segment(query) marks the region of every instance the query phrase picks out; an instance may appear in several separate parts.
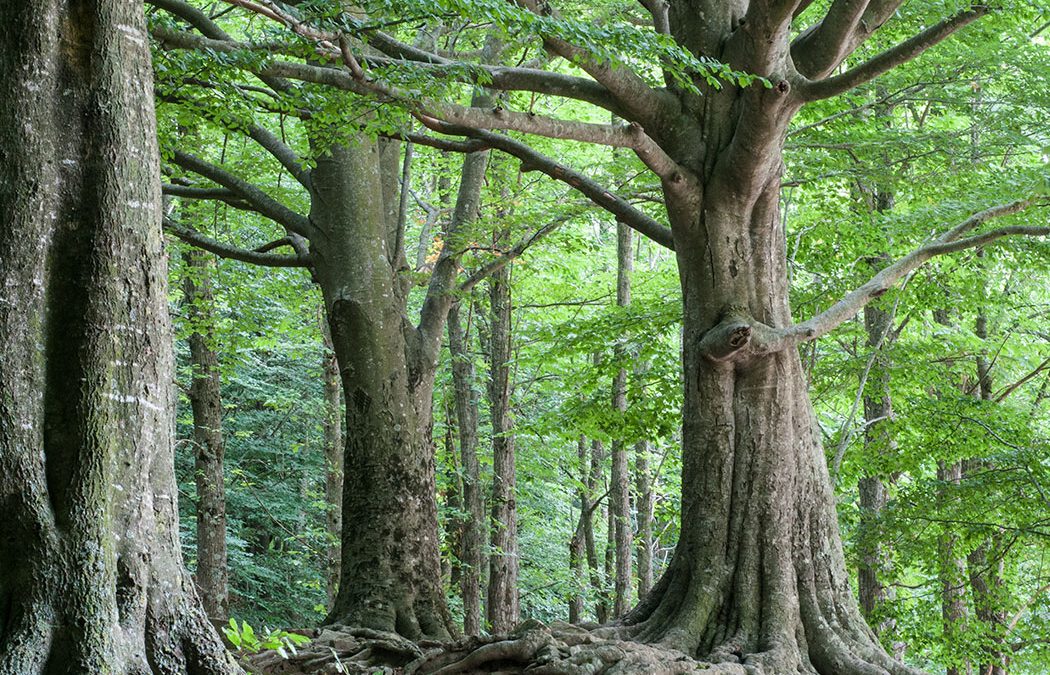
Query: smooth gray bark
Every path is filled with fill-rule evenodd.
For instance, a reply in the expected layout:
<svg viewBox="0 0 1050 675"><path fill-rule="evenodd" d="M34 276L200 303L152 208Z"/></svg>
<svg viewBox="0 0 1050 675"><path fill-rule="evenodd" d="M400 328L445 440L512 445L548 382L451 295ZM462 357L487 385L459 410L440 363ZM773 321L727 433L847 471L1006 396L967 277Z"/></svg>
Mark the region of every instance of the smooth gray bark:
<svg viewBox="0 0 1050 675"><path fill-rule="evenodd" d="M142 5L131 0L92 0L70 3L47 0L13 0L0 4L0 184L0 448L0 673L238 673L208 620L181 559L173 461L173 360L166 265L160 223L160 185L149 54Z"/></svg>
<svg viewBox="0 0 1050 675"><path fill-rule="evenodd" d="M322 331L324 342L323 368L324 388L323 448L325 463L325 478L326 528L330 542L326 550L326 592L328 607L332 607L337 593L341 562L342 499L343 481L343 421L345 417L341 392L339 370L327 322L322 320Z"/></svg>

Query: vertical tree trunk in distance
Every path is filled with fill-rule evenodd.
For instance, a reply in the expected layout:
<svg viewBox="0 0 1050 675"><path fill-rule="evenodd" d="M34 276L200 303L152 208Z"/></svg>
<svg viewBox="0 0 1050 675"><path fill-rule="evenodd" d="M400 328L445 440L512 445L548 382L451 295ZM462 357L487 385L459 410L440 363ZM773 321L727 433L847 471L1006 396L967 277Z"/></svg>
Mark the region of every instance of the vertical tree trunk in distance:
<svg viewBox="0 0 1050 675"><path fill-rule="evenodd" d="M962 644L961 634L966 630L967 615L966 594L966 571L965 560L959 552L959 537L950 531L940 535L939 548L943 637L947 655L951 656L955 645ZM962 462L939 462L937 474L938 480L944 484L958 487L962 477ZM953 663L946 668L946 675L969 675L972 671L969 662Z"/></svg>
<svg viewBox="0 0 1050 675"><path fill-rule="evenodd" d="M216 625L225 623L228 618L228 568L226 538L226 509L224 475L224 445L219 364L215 350L214 317L214 299L211 286L211 273L215 258L197 249L188 249L185 254L186 268L184 295L192 330L189 339L192 375L189 397L192 407L195 464L197 541L197 566L195 578L205 611Z"/></svg>
<svg viewBox="0 0 1050 675"><path fill-rule="evenodd" d="M0 435L0 673L238 673L208 620L181 559L173 461L173 361L160 210L159 178L147 34L141 4L130 0L93 0L69 4L48 0L7 0L0 8L0 182Z"/></svg>
<svg viewBox="0 0 1050 675"><path fill-rule="evenodd" d="M967 556L968 572L973 599L975 618L983 623L991 646L985 649L979 671L983 675L1006 675L1009 664L1009 649L1005 642L1004 630L1008 620L1001 596L1003 562L1001 557L995 557L997 550L995 538L987 537ZM990 403L992 399L991 363L985 352L977 356L977 394L981 400ZM980 460L969 460L963 463L963 476L992 469L992 462ZM988 321L983 306L979 310L975 325L975 335L986 342L988 336ZM977 250L977 257L983 257L983 250Z"/></svg>
<svg viewBox="0 0 1050 675"><path fill-rule="evenodd" d="M478 399L475 387L475 370L469 347L469 339L460 318L460 303L456 301L450 309L447 327L452 365L456 414L459 439L463 486L463 518L461 524L459 557L462 567L459 580L464 612L464 634L477 636L481 631L481 577L486 530L485 526L484 501L480 479L480 465L478 457Z"/></svg>
<svg viewBox="0 0 1050 675"><path fill-rule="evenodd" d="M594 516L596 511L604 517L607 513L608 493L600 495L598 491L604 484L604 467L605 457L604 444L595 438L591 443L590 465L588 477L588 489L591 499L584 529L588 565L591 571L591 585L596 597L595 613L598 623L605 624L610 618L610 606L607 588L609 580L608 573L599 567L596 538L594 532ZM600 509L596 504L599 500L604 501ZM599 357L595 355L596 362Z"/></svg>
<svg viewBox="0 0 1050 675"><path fill-rule="evenodd" d="M491 323L490 328L490 376L488 389L491 418L493 455L493 487L492 491L490 573L486 606L487 619L493 632L507 632L515 626L519 619L519 596L517 587L519 566L517 534L516 485L515 451L512 420L510 414L512 341L510 267L506 266L489 277ZM507 232L497 236L496 246L501 246L507 243Z"/></svg>
<svg viewBox="0 0 1050 675"><path fill-rule="evenodd" d="M337 595L341 555L340 545L341 535L343 472L343 425L344 413L341 394L339 370L327 322L322 319L321 326L324 344L323 366L324 392L323 450L325 461L325 482L326 528L330 543L326 550L326 584L327 606L331 608Z"/></svg>
<svg viewBox="0 0 1050 675"><path fill-rule="evenodd" d="M613 526L610 532L615 547L614 604L613 614L616 618L626 612L630 605L632 593L632 549L633 527L631 517L630 481L627 444L621 439L613 439L611 455L612 459L610 484L610 521ZM617 269L616 302L620 308L630 305L630 290L632 267L632 230L625 224L617 221ZM628 356L623 344L617 344L615 351L616 358L622 364L613 381L612 401L614 410L623 415L627 409L627 369L622 363Z"/></svg>
<svg viewBox="0 0 1050 675"><path fill-rule="evenodd" d="M646 439L635 443L635 462L636 509L638 524L638 534L636 539L638 595L639 599L644 598L651 589L653 581L654 511L653 478L649 464L650 444Z"/></svg>
<svg viewBox="0 0 1050 675"><path fill-rule="evenodd" d="M570 571L573 581L573 591L569 603L569 623L579 623L582 619L585 605L586 563L585 538L585 521L589 516L589 506L590 500L587 487L587 447L586 438L581 435L577 443L577 456L581 473L580 486L578 493L580 512L569 546L569 559Z"/></svg>

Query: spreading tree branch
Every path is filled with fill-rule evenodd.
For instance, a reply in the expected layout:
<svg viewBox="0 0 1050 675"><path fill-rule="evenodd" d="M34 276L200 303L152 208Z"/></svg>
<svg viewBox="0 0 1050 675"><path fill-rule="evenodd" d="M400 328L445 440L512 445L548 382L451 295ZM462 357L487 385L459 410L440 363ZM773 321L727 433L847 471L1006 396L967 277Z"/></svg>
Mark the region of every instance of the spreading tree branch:
<svg viewBox="0 0 1050 675"><path fill-rule="evenodd" d="M216 165L185 152L176 150L172 158L173 162L182 168L202 176L235 193L250 205L252 209L281 225L291 232L308 237L312 228L308 218L294 211L267 194L260 188Z"/></svg>
<svg viewBox="0 0 1050 675"><path fill-rule="evenodd" d="M522 142L505 135L448 125L434 124L436 131L475 138L494 148L518 158L523 164L522 171L539 171L572 187L590 199L593 203L614 215L618 219L655 242L670 249L674 249L673 237L670 229L636 208L625 200L590 178L546 156Z"/></svg>
<svg viewBox="0 0 1050 675"><path fill-rule="evenodd" d="M785 328L770 327L738 312L730 313L703 337L700 348L712 360L733 360L752 354L763 354L782 350L823 336L854 316L866 305L930 259L934 257L989 244L1010 236L1042 237L1050 235L1050 226L1009 226L970 236L965 236L987 221L1017 213L1033 205L1035 201L1027 199L989 208L973 215L931 242L920 247L881 270L867 282L845 296L826 310L801 323Z"/></svg>
<svg viewBox="0 0 1050 675"><path fill-rule="evenodd" d="M265 245L255 250L248 250L220 242L189 228L180 225L169 218L163 218L163 225L165 230L188 244L215 254L221 257L267 267L302 267L307 268L311 266L311 261L299 255L284 255L268 253Z"/></svg>
<svg viewBox="0 0 1050 675"><path fill-rule="evenodd" d="M809 101L832 97L848 91L877 77L917 57L954 33L988 13L990 9L985 5L977 5L972 8L958 13L874 57L870 60L839 75L820 80L803 82L796 90L801 99Z"/></svg>

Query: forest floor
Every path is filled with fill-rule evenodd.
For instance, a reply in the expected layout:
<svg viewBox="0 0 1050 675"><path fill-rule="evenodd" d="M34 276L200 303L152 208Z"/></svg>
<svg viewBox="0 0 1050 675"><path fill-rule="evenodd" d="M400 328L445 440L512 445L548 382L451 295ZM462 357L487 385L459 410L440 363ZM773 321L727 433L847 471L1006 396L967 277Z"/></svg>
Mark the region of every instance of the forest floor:
<svg viewBox="0 0 1050 675"><path fill-rule="evenodd" d="M723 664L717 666L698 661L676 650L603 636L575 625L559 622L548 626L532 619L523 623L510 634L464 638L450 642L413 642L395 634L368 630L331 627L305 632L313 640L287 659L275 652L264 652L249 658L244 664L249 672L261 675L360 675L450 675L454 673L527 673L531 675L672 675L697 672L746 675L744 666Z"/></svg>

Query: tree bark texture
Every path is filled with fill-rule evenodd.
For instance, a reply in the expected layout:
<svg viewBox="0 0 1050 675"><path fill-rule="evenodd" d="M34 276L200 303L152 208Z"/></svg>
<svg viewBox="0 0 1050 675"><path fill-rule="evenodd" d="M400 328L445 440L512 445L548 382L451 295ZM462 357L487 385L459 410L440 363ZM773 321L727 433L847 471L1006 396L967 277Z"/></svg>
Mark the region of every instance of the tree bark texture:
<svg viewBox="0 0 1050 675"><path fill-rule="evenodd" d="M192 331L189 337L192 377L189 395L193 416L194 466L197 495L197 565L195 578L201 599L209 618L218 625L227 622L229 609L226 534L226 507L224 473L224 440L222 428L222 408L219 364L215 349L214 316L214 299L211 287L211 270L215 263L211 255L197 249L187 249L185 254L186 272L184 283L184 296Z"/></svg>
<svg viewBox="0 0 1050 675"><path fill-rule="evenodd" d="M653 583L654 509L653 476L649 463L650 455L650 441L642 440L635 443L635 469L636 507L638 526L636 541L638 598L642 600L649 592Z"/></svg>
<svg viewBox="0 0 1050 675"><path fill-rule="evenodd" d="M616 617L623 615L629 608L632 598L632 557L633 527L631 514L630 476L628 456L628 445L621 439L613 439L611 452L610 499L610 511L615 552L614 596L613 613ZM627 307L631 301L632 245L632 231L625 223L617 222L617 271L616 302L619 307ZM627 369L624 364L628 353L623 343L616 345L615 356L621 365L614 378L612 393L613 409L622 416L627 410Z"/></svg>
<svg viewBox="0 0 1050 675"><path fill-rule="evenodd" d="M580 487L578 491L578 498L580 506L580 513L569 546L569 557L570 573L573 579L573 591L569 603L569 622L574 624L582 621L585 605L586 572L585 523L590 516L589 505L590 500L586 483L587 473L587 447L586 438L581 435L577 443L577 456L582 474L580 478Z"/></svg>
<svg viewBox="0 0 1050 675"><path fill-rule="evenodd" d="M591 586L595 595L595 610L597 622L603 624L609 621L611 609L607 589L608 575L599 564L594 524L595 512L603 517L607 514L607 492L604 496L599 493L599 488L605 486L604 472L605 456L604 443L594 438L591 442L590 465L588 473L587 486L590 499L584 522L584 538L587 558L591 579Z"/></svg>
<svg viewBox="0 0 1050 675"><path fill-rule="evenodd" d="M460 585L464 615L464 634L479 635L481 631L481 577L486 539L484 500L480 478L480 465L478 457L478 397L475 385L476 378L474 364L469 348L469 339L460 317L460 302L450 308L447 327L452 366L455 404L463 485L463 516L461 523L459 559L461 564Z"/></svg>
<svg viewBox="0 0 1050 675"><path fill-rule="evenodd" d="M489 344L490 374L488 389L492 434L493 458L493 485L492 489L490 570L486 607L487 618L492 632L508 632L518 623L520 615L517 583L519 567L517 529L515 447L510 409L512 341L510 266L506 266L489 277L490 321ZM496 246L506 242L506 234L501 232Z"/></svg>
<svg viewBox="0 0 1050 675"><path fill-rule="evenodd" d="M130 0L36 1L14 0L0 4L0 73L0 239L0 453L0 673L239 673L207 618L180 555L173 459L173 362L165 261L160 224L160 187L147 34L141 4Z"/></svg>
<svg viewBox="0 0 1050 675"><path fill-rule="evenodd" d="M328 608L332 607L337 593L341 563L341 545L343 473L343 421L345 416L341 393L339 369L327 321L322 321L322 333L325 347L323 359L324 394L323 449L325 461L325 482L326 528L330 542L326 550L326 589Z"/></svg>
<svg viewBox="0 0 1050 675"><path fill-rule="evenodd" d="M940 534L938 545L939 549L943 638L947 654L952 655L953 646L962 643L962 635L966 630L968 615L966 599L966 561L959 549L960 543L958 535L950 531ZM937 475L938 480L947 485L959 486L962 476L962 462L939 462ZM946 669L946 675L970 675L972 669L968 661L952 662Z"/></svg>
<svg viewBox="0 0 1050 675"><path fill-rule="evenodd" d="M311 220L317 232L310 240L317 278L321 287L345 401L346 417L341 543L342 557L338 592L326 622L396 632L408 638L445 637L453 630L441 586L431 405L436 360L421 347L419 332L406 321L405 287L398 273L405 265L390 218L396 222L398 161L391 161L391 144L359 139L354 144L332 147L312 171Z"/></svg>

